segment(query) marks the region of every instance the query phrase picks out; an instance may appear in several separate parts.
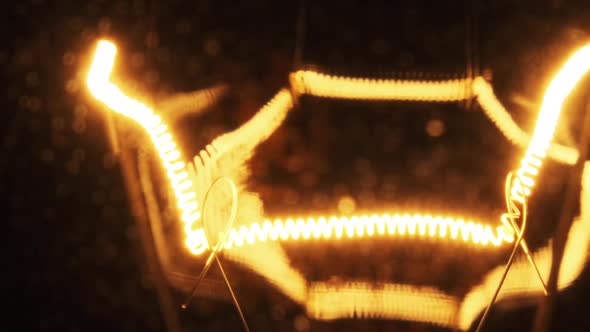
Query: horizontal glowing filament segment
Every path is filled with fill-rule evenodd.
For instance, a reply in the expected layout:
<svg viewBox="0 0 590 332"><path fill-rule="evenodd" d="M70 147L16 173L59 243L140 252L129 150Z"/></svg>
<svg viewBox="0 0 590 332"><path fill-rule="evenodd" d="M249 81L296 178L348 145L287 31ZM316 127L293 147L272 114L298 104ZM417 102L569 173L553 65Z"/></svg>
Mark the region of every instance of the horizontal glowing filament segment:
<svg viewBox="0 0 590 332"><path fill-rule="evenodd" d="M425 101L444 102L465 100L475 96L486 115L511 142L523 148L529 147L530 136L519 127L494 94L492 86L482 77L477 77L472 80L466 78L462 79L433 81L372 79L330 75L309 70L300 70L291 74L291 84L295 92L320 97L347 99ZM575 148L555 144L551 144L547 151L548 156L559 162L571 165L575 164L579 154Z"/></svg>
<svg viewBox="0 0 590 332"><path fill-rule="evenodd" d="M182 156L174 139L168 128L154 111L144 104L127 96L115 85L109 81L116 54L116 48L113 43L101 40L98 44L87 80L88 87L93 95L115 112L130 118L141 125L148 133L155 147L159 154L175 196L180 215L188 235L187 245L192 252L196 254L201 253L206 249L206 245L194 240L200 238L203 233L202 227L198 229L193 226L200 219L200 214L192 183L189 179L185 164L182 160Z"/></svg>
<svg viewBox="0 0 590 332"><path fill-rule="evenodd" d="M410 237L426 239L443 239L480 246L487 246L496 247L514 241L514 237L501 226L494 228L490 226L463 219L447 217L415 214L386 214L378 215L369 215L346 217L293 218L271 220L231 229L225 246L226 248L239 247L267 241L298 241L314 239L322 240L357 239L379 237Z"/></svg>
<svg viewBox="0 0 590 332"><path fill-rule="evenodd" d="M301 70L292 73L290 78L292 87L297 93L306 94L322 97L353 99L398 100L433 101L455 101L467 99L471 96L470 80L464 79L433 81L403 80L368 79L333 76L308 70Z"/></svg>
<svg viewBox="0 0 590 332"><path fill-rule="evenodd" d="M574 53L561 68L549 85L545 93L542 104L533 135L528 147L517 171L518 176L515 180L511 189L511 193L515 200L519 202L523 202L525 198L531 194L535 185L535 181L554 136L555 129L560 115L564 100L590 68L590 45L586 45Z"/></svg>
<svg viewBox="0 0 590 332"><path fill-rule="evenodd" d="M434 288L395 284L380 284L374 285L362 282L355 282L333 285L328 283L316 282L311 285L306 308L310 316L316 319L328 320L346 318L370 318L397 319L429 323L445 327L454 327L456 314L460 304L457 298L445 294L439 290Z"/></svg>

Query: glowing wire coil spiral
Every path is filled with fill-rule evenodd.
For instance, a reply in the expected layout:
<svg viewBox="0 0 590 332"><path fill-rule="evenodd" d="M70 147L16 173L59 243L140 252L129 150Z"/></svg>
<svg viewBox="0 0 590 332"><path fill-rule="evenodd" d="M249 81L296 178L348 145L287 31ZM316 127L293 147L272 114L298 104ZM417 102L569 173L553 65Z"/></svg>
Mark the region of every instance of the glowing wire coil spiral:
<svg viewBox="0 0 590 332"><path fill-rule="evenodd" d="M160 156L174 193L186 234L186 244L193 254L202 254L208 247L204 231L197 223L200 218L199 204L185 163L172 135L162 120L151 108L127 96L116 86L109 81L116 52L115 45L106 41L100 41L88 77L87 83L93 95L115 111L137 121L149 134ZM326 95L340 91L336 97L359 98L378 98L439 101L464 99L472 95L470 89L465 89L466 80L454 80L436 83L428 82L381 81L360 79L354 80L344 79L301 70L292 75L292 83L298 92ZM590 46L586 46L576 53L566 64L548 88L536 128L512 188L512 195L518 201L530 194L536 176L548 149L563 100L590 65L582 60L590 55ZM265 221L261 224L255 223L231 231L232 236L228 246L278 239L297 239L318 234L323 238L337 238L346 233L348 237L362 237L383 234L379 225L390 225L382 222L359 223L353 218L328 219L323 225L319 220L315 222L275 222ZM473 243L492 244L514 241L514 235L506 225L494 233L491 228L478 228L466 223L461 227L463 234L477 234L466 236ZM229 146L238 146L244 143L241 135L223 136L214 142L218 148ZM279 94L280 103L286 105L292 102L286 91ZM509 118L497 116L498 122L507 123ZM440 232L434 231L435 235L451 233L439 227ZM522 135L516 133L517 141L523 141ZM391 92L391 88L399 88L398 92ZM255 136L260 136L258 132L250 130ZM352 92L359 86L366 88ZM349 222L350 226L339 226ZM280 112L279 120L285 115Z"/></svg>
<svg viewBox="0 0 590 332"><path fill-rule="evenodd" d="M528 148L530 139L529 135L519 127L494 94L492 86L482 77L477 77L473 80L467 79L441 80L429 81L361 78L331 75L309 70L300 70L291 74L290 81L294 91L299 94L306 94L321 97L344 99L424 101L444 102L464 100L475 97L486 115L497 127L503 135L516 145L523 148ZM576 163L579 153L575 148L551 143L547 151L547 155L558 162L572 165Z"/></svg>
<svg viewBox="0 0 590 332"><path fill-rule="evenodd" d="M516 173L518 176L515 180L512 187L512 195L516 201L522 203L526 197L530 196L535 185L535 181L554 136L555 130L562 108L565 99L590 68L590 45L586 45L575 52L561 68L552 80L545 92L542 104L533 135L525 154L521 161L520 166Z"/></svg>
<svg viewBox="0 0 590 332"><path fill-rule="evenodd" d="M118 87L109 81L117 50L113 43L102 40L97 45L95 56L88 75L87 82L91 92L94 96L116 112L130 118L140 124L148 133L159 155L174 193L177 206L180 211L181 219L184 224L184 229L187 234L187 245L196 253L202 252L201 248L195 247L192 242L196 238L201 238L202 228L195 229L194 225L200 218L199 206L193 189L193 185L189 178L185 163L172 134L159 116L150 108L144 104L126 96Z"/></svg>
<svg viewBox="0 0 590 332"><path fill-rule="evenodd" d="M315 282L310 287L307 308L308 314L315 319L331 320L341 318L375 318L398 319L429 323L440 326L450 328L454 327L454 319L459 303L455 298L444 293L437 289L428 287L420 287L398 284L371 284L364 282L351 282L339 285L333 285L323 282Z"/></svg>
<svg viewBox="0 0 590 332"><path fill-rule="evenodd" d="M295 91L301 94L307 94L324 97L351 99L394 100L439 101L457 101L466 99L471 96L470 80L466 79L442 80L438 81L396 80L357 78L330 75L308 70L300 70L291 74L290 81Z"/></svg>
<svg viewBox="0 0 590 332"><path fill-rule="evenodd" d="M234 250L235 257L244 260L245 264L270 280L284 292L307 308L319 318L354 317L358 315L372 317L393 317L433 323L467 330L489 297L491 286L495 287L500 271L493 270L482 284L470 291L463 303L453 297L443 297L444 316L435 300L442 297L437 291L414 288L385 288L383 292L368 285L353 284L336 290L322 284L312 284L308 294L306 281L290 266L288 260L279 253L258 251L255 245ZM167 171L185 224L193 231L202 231L202 227L197 228L195 223L188 225L184 219L195 222L200 216L197 205L192 209L188 209L191 205L185 204L183 209L180 203L191 203L190 189L194 184L184 178L185 166L170 132L155 113L146 106L127 97L115 86L108 82L116 49L96 55L87 83L93 95L117 112L133 119L139 123L149 132ZM310 219L292 218L293 225L304 225L296 231L286 231L288 219L278 226L272 220L232 229L235 238L225 244L237 249L239 240L242 245L252 242L320 238L349 238L372 237L377 235L388 236L390 228L396 231L392 234L425 238L438 238L444 228L447 238L453 238L450 223L443 227L426 222L413 221L396 224L387 222L388 218L381 216L360 216L356 217L331 217L322 219L327 223L331 220L345 220L338 229L335 224L319 230L317 224L322 218L313 219L316 224L309 224ZM544 102L552 112L548 118L541 111L530 149L533 157L528 159L528 149L521 168L527 171L516 176L528 175L534 181L545 155L551 156L551 140L557 119L563 99L590 65L585 63L579 67L569 66L570 71L576 69L575 75L558 75L547 91ZM587 212L588 200L585 193L581 199L582 215L570 232L567 251L558 286L563 288L578 276L586 261L586 253L590 237ZM491 227L474 223L465 229L481 229L481 233L464 231L463 227L456 226L455 238L470 243L481 244L485 241L472 241L488 237L487 245L500 241L512 243L523 234L513 225L520 216L520 211L510 208L502 217L502 225L493 233ZM511 296L539 292L528 266L516 262L516 271L512 270L507 280L513 282L506 293ZM541 262L542 271L548 272L551 261L550 246L538 252L536 260ZM519 180L520 188L512 181L511 189L525 197L524 183L528 181L524 177ZM572 161L574 149L565 147L564 160ZM558 90L551 88L559 78L567 83ZM354 301L345 301L335 292L347 293ZM417 302L410 304L399 294L407 294ZM583 188L588 188L588 173L585 168ZM276 274L277 262L282 263L282 273ZM551 138L536 139L538 130L540 137L550 133ZM423 309L433 302L437 307L430 310ZM421 216L426 220L446 217ZM589 50L584 50L584 58L590 58ZM263 254L266 261L255 259ZM541 147L533 151L532 146L537 144ZM365 221L374 217L379 220L371 222ZM510 203L520 203L514 197ZM265 227L270 227L268 232L261 232ZM269 267L273 267L273 273L268 273ZM535 185L533 181L528 191ZM507 123L504 119L499 123ZM550 131L544 130L552 126ZM205 233L197 235L205 237ZM484 234L478 236L468 234ZM239 233L245 228L244 234Z"/></svg>
<svg viewBox="0 0 590 332"><path fill-rule="evenodd" d="M416 237L423 239L449 239L480 246L500 246L514 241L513 233L507 232L505 227L499 226L494 230L491 226L467 220L448 217L413 214L378 214L347 217L291 218L286 219L266 220L261 224L257 223L230 229L225 248L240 247L246 244L253 244L257 242L274 241L280 240L285 241L304 239L328 239L357 238L381 236Z"/></svg>

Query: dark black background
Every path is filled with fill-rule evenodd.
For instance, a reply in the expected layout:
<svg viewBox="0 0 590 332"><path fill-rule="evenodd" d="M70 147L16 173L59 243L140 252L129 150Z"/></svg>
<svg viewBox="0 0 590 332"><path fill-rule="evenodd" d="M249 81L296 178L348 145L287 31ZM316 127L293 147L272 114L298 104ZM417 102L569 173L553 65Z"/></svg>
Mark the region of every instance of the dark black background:
<svg viewBox="0 0 590 332"><path fill-rule="evenodd" d="M129 207L117 159L111 153L106 136L104 117L85 89L83 79L95 41L101 36L115 40L121 49L115 75L154 102L172 93L226 83L231 87L230 96L210 114L183 122L178 129L184 149L191 155L220 133L245 121L283 85L294 65L317 67L333 72L375 77L424 79L461 77L467 71L466 21L470 14L477 22L471 49L482 71L490 78L500 99L524 128L531 129L545 85L567 53L590 39L590 5L585 1L501 1L473 3L461 1L308 1L301 63L293 64L299 1L55 1L29 0L3 4L0 57L2 79L0 129L2 135L0 164L5 232L4 251L8 260L3 269L8 291L4 297L5 317L21 330L60 331L159 331L165 328ZM520 155L477 110L467 110L465 104L434 104L345 102L304 98L285 124L263 147L254 159L252 188L262 194L268 213L317 211L334 211L338 195L350 195L365 209L385 209L392 200L399 206L451 210L490 219L502 210L502 180ZM480 259L479 255L433 245L414 251L411 244L354 243L338 252L326 245L316 244L309 251L296 246L286 248L295 263L311 281L336 277L435 285L455 295L463 295L491 265L502 261L505 256ZM259 299L245 299L245 310L253 331L430 330L428 325L372 320L308 321L300 308L283 307L261 294ZM551 236L569 168L548 162L543 187L532 201L535 222L529 230L530 243L539 247ZM586 312L590 279L586 271L575 285L560 296L554 330L586 331L590 325ZM204 299L197 301L196 310L180 316L186 330L219 331L240 329L232 306ZM524 306L493 315L489 323L490 330L528 330L534 307ZM569 114L559 125L557 140L574 145L585 94L579 91L569 104ZM428 136L424 128L433 118L444 122L445 132L439 139ZM249 287L249 277L236 277L240 287ZM465 272L458 267L466 265L474 267ZM434 259L433 251L447 258Z"/></svg>

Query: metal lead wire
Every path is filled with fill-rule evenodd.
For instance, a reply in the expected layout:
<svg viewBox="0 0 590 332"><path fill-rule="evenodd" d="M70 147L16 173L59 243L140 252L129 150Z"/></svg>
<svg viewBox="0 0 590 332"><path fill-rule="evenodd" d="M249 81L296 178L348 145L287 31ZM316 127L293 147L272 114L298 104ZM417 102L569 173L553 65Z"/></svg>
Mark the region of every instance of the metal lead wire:
<svg viewBox="0 0 590 332"><path fill-rule="evenodd" d="M520 236L514 246L501 278L499 283L490 302L480 320L477 328L474 332L480 332L495 301L504 283L510 268L513 262L514 258L519 246L522 236Z"/></svg>
<svg viewBox="0 0 590 332"><path fill-rule="evenodd" d="M219 268L225 283L231 296L237 311L241 319L245 331L250 332L250 330L246 321L239 303L234 293L230 283L223 268L218 256L215 253L215 259Z"/></svg>
<svg viewBox="0 0 590 332"><path fill-rule="evenodd" d="M250 332L249 328L238 300L228 279L224 269L218 256L226 241L236 216L237 212L237 202L238 198L236 185L229 177L218 177L211 185L207 192L203 201L203 211L212 188L219 182L223 180L230 186L233 202L230 215L224 231L221 235L220 238L213 248L189 295L181 306L181 308L186 310L197 290L199 285L210 269L213 263L213 260L215 260L219 268L227 288L240 317L243 326L246 332ZM203 223L205 226L205 218L203 213ZM208 242L212 243L211 238L207 238Z"/></svg>
<svg viewBox="0 0 590 332"><path fill-rule="evenodd" d="M522 238L520 244L520 245L530 264L533 268L542 286L545 296L548 296L548 289L538 268L531 254L525 239L521 234L524 233L524 228L526 225L526 212L523 211L523 230L519 227L515 220L521 215L518 209L514 204L511 197L512 193L510 189L512 185L512 179L515 173L509 173L506 179L505 186L505 201L508 212L502 216L502 222L507 226L511 226L518 238ZM526 200L522 208L526 210ZM507 218L509 222L506 221Z"/></svg>
<svg viewBox="0 0 590 332"><path fill-rule="evenodd" d="M208 272L213 262L213 258L216 257L216 249L215 249L213 250L212 250L207 260L192 289L190 293L185 300L181 306L182 309L186 310L192 299L196 293L197 290L199 285L204 278Z"/></svg>
<svg viewBox="0 0 590 332"><path fill-rule="evenodd" d="M527 218L527 203L525 199L522 205L522 214L512 200L510 187L512 182L513 173L509 173L506 179L505 190L506 203L508 212L503 215L502 220L510 219L510 226L512 226L517 236L517 238L506 266L489 304L483 314L475 331L476 332L480 332L499 293L506 279L508 273L512 265L518 249L521 246L526 228ZM520 217L522 218L522 230L519 228L514 219ZM532 264L536 267L536 265L531 257ZM542 279L541 280L544 286L545 285Z"/></svg>

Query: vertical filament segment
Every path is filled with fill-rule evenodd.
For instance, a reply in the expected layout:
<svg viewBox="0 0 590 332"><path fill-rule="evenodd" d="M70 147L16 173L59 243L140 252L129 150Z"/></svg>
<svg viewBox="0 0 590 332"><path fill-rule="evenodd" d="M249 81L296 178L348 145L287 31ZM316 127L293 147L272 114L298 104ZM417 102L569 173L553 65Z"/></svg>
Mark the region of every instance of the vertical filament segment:
<svg viewBox="0 0 590 332"><path fill-rule="evenodd" d="M584 75L590 68L590 45L586 45L578 50L570 57L550 83L545 93L542 104L533 135L523 158L517 171L517 176L512 187L512 198L518 202L523 203L526 197L530 196L535 185L535 181L554 136L556 126L565 99Z"/></svg>
<svg viewBox="0 0 590 332"><path fill-rule="evenodd" d="M100 40L97 46L94 58L87 79L87 84L93 96L105 104L115 112L132 119L143 127L148 133L161 159L174 194L184 228L187 235L186 244L192 253L201 253L206 249L198 239L202 238L204 229L195 227L196 222L200 219L200 215L198 203L181 153L169 129L159 116L149 107L142 103L127 96L115 85L109 81L114 63L117 50L114 44L105 40Z"/></svg>

